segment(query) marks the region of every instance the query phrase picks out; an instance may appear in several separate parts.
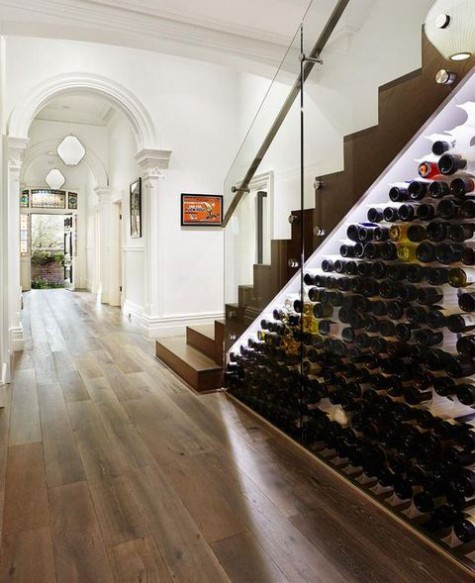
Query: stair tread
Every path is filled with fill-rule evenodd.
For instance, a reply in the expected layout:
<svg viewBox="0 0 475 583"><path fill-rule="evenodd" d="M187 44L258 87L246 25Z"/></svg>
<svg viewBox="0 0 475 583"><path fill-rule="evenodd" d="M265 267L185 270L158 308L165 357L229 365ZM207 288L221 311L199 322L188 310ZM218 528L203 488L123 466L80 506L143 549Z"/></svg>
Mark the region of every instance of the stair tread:
<svg viewBox="0 0 475 583"><path fill-rule="evenodd" d="M199 325L187 326L187 328L194 331L199 333L204 336L214 341L215 337L215 328L214 324L201 324Z"/></svg>
<svg viewBox="0 0 475 583"><path fill-rule="evenodd" d="M221 370L221 368L218 364L198 350L186 343L186 337L182 337L165 338L163 339L157 340L157 344L162 346L169 351L173 353L185 362L191 367L198 372L210 370Z"/></svg>

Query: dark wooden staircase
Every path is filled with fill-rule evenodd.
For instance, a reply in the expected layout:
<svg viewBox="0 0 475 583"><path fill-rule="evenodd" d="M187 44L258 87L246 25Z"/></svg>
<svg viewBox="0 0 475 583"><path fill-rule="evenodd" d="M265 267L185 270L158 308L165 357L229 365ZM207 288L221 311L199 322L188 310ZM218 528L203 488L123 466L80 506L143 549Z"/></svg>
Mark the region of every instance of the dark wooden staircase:
<svg viewBox="0 0 475 583"><path fill-rule="evenodd" d="M310 256L332 230L344 217L398 153L445 99L473 66L473 59L460 62L448 62L433 47L422 31L422 67L379 88L379 124L345 137L344 142L344 170L317 178L325 185L316 191L315 208L291 211L291 239L272 241L271 263L267 265L255 265L252 285L243 286L245 293L240 290L238 305L226 305L226 331L225 344L227 350L299 269L303 243L305 259ZM437 85L434 77L441 68L449 68L458 75L454 85ZM323 236L313 234L315 226L324 231ZM461 111L461 122L465 118Z"/></svg>
<svg viewBox="0 0 475 583"><path fill-rule="evenodd" d="M187 326L186 331L186 336L166 338L156 341L156 356L160 359L175 372L197 392L202 393L216 390L223 386L224 336L224 323L216 320L214 324L207 325Z"/></svg>

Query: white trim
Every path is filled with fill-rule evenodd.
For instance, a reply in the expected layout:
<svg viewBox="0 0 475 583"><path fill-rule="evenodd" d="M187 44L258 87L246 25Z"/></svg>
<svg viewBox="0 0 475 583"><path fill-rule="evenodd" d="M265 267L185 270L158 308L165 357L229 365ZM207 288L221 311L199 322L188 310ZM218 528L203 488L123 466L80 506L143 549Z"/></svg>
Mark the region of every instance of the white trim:
<svg viewBox="0 0 475 583"><path fill-rule="evenodd" d="M36 114L52 100L60 95L75 93L79 91L102 95L109 103L124 113L130 124L134 133L138 151L147 148L155 148L157 144L156 130L150 115L138 98L126 88L108 78L88 73L75 72L55 76L44 81L33 87L25 98L17 103L10 117L8 124L8 136L27 139L30 126Z"/></svg>
<svg viewBox="0 0 475 583"><path fill-rule="evenodd" d="M9 329L12 352L23 351L24 349L24 341L23 326L20 324L19 326L13 327Z"/></svg>
<svg viewBox="0 0 475 583"><path fill-rule="evenodd" d="M125 300L122 309L123 315L132 322L136 324L146 331L147 335L151 338L165 337L185 334L186 328L188 326L207 324L212 324L216 320L224 319L224 312L218 312L199 313L176 315L170 315L162 317L151 317L145 314L143 307L128 300Z"/></svg>

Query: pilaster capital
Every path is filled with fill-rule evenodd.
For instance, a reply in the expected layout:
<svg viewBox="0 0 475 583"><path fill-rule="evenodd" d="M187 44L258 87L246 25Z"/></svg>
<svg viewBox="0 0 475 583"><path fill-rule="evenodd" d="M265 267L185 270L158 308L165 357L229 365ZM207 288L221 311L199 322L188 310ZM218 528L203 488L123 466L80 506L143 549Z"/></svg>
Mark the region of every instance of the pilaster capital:
<svg viewBox="0 0 475 583"><path fill-rule="evenodd" d="M30 140L27 138L22 138L8 137L7 140L8 166L10 170L15 171L20 171L23 163L24 155L25 151L28 146Z"/></svg>
<svg viewBox="0 0 475 583"><path fill-rule="evenodd" d="M112 201L112 197L113 193L111 188L109 187L103 187L99 186L94 188L94 192L97 196L100 203L104 204L111 203Z"/></svg>
<svg viewBox="0 0 475 583"><path fill-rule="evenodd" d="M162 171L168 168L170 157L172 152L170 150L142 149L136 154L135 158L141 168L142 178L144 180L163 177Z"/></svg>

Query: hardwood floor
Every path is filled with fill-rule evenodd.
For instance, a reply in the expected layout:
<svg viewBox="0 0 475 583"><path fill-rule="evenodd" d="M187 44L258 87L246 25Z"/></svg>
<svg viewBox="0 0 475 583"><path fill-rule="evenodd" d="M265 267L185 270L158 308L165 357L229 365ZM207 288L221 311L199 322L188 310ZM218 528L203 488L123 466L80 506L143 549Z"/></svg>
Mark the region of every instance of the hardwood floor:
<svg viewBox="0 0 475 583"><path fill-rule="evenodd" d="M0 412L0 512L2 531L0 582L47 583L169 582L222 583L333 583L466 582L474 579L431 548L294 446L221 394L195 395L154 357L154 344L121 318L119 310L97 305L92 295L61 290L35 291L25 294L24 324L27 349L16 357L15 383L8 390L7 407Z"/></svg>

